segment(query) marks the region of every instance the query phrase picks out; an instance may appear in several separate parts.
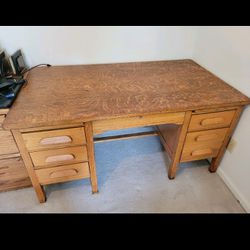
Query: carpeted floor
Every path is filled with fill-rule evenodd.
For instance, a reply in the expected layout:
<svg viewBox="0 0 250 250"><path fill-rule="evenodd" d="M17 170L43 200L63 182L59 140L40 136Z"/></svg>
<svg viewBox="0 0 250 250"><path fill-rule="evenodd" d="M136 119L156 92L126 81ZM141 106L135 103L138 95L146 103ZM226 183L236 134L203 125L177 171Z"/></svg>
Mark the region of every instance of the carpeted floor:
<svg viewBox="0 0 250 250"><path fill-rule="evenodd" d="M29 188L0 193L0 212L39 213L145 213L241 213L245 212L230 191L217 174L211 174L208 170L208 165L206 161L199 161L182 164L174 181L167 178L167 166L169 163L160 143L158 137L146 137L137 139L100 143L96 144L96 158L99 189L99 193L92 195L89 180L82 180L65 183L46 186L47 202L43 204L38 203L35 193L33 188Z"/></svg>

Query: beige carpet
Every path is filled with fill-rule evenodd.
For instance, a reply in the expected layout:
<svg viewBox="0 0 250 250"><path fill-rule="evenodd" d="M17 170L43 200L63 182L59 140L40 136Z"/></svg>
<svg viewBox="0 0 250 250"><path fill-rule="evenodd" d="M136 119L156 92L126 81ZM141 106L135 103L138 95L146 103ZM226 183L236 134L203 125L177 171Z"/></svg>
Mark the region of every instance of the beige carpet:
<svg viewBox="0 0 250 250"><path fill-rule="evenodd" d="M47 202L39 205L33 188L28 188L15 191L5 192L0 193L0 212L41 213L125 213L207 213L243 213L245 212L227 187L216 173L214 174L209 173L208 166L206 161L198 161L190 163L181 164L181 168L174 180L168 180L166 167L169 163L157 137L147 137L137 139L121 141L100 143L96 144L96 154L97 170L99 185L99 193L92 195L89 180L83 180L53 185L46 186Z"/></svg>

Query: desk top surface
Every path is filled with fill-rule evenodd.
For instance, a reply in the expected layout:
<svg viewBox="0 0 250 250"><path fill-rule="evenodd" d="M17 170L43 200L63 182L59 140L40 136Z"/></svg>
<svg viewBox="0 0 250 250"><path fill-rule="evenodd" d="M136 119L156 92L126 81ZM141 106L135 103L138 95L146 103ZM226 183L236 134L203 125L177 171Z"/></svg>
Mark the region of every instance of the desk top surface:
<svg viewBox="0 0 250 250"><path fill-rule="evenodd" d="M63 66L42 67L32 70L27 77L28 83L21 91L6 118L4 124L5 129L23 129L44 126L69 124L88 121L117 117L121 117L166 112L171 112L192 110L250 104L250 99L226 83L191 60L173 60L169 61L140 62L130 63Z"/></svg>

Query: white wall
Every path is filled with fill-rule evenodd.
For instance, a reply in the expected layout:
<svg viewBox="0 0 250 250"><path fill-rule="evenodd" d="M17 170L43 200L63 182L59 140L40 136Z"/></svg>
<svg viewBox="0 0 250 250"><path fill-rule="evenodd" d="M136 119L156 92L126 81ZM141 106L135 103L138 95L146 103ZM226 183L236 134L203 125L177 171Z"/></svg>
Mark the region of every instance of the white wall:
<svg viewBox="0 0 250 250"><path fill-rule="evenodd" d="M197 30L195 46L194 47L194 60L230 84L250 97L250 27L199 27ZM248 106L243 113L243 114L234 134L233 139L236 140L236 145L232 152L227 151L218 170L219 175L221 176L235 195L240 201L246 210L250 213L250 107Z"/></svg>
<svg viewBox="0 0 250 250"><path fill-rule="evenodd" d="M101 63L118 62L140 61L174 59L189 58L192 56L194 40L194 30L192 27L160 26L138 26L140 27L132 26L76 26L52 27L48 26L28 27L11 27L0 27L0 47L5 48L10 55L20 48L23 50L28 66L33 66L40 63L49 63L54 65L77 64Z"/></svg>

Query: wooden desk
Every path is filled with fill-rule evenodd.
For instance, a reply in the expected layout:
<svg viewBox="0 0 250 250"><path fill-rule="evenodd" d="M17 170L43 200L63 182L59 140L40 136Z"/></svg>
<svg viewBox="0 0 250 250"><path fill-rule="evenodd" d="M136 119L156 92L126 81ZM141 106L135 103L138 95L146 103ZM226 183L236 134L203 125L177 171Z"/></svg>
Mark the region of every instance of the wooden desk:
<svg viewBox="0 0 250 250"><path fill-rule="evenodd" d="M250 103L250 99L191 60L175 60L168 61L94 65L68 66L61 66L34 69L28 76L28 84L21 92L4 122L4 128L11 129L40 202L44 202L46 198L42 185L83 178L90 178L93 192L98 192L94 152L94 135L110 130L156 125L161 140L171 160L168 174L170 179L174 178L180 162L209 158L213 159L210 168L211 173L216 170L234 130L244 106Z"/></svg>
<svg viewBox="0 0 250 250"><path fill-rule="evenodd" d="M7 191L21 188L31 186L31 182L29 176L22 160L18 149L12 134L11 131L3 129L2 125L9 110L10 109L0 109L0 191Z"/></svg>

